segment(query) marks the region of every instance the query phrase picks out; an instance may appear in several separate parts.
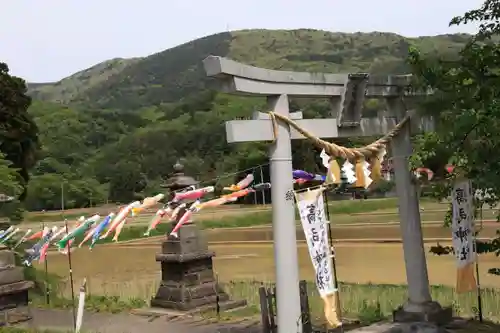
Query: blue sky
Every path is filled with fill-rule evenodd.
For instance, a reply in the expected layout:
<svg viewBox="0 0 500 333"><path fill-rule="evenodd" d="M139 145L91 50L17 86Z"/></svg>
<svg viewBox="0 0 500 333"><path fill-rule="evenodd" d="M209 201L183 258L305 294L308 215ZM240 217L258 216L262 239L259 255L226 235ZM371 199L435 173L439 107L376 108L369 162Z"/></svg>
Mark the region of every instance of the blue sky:
<svg viewBox="0 0 500 333"><path fill-rule="evenodd" d="M432 35L459 32L475 32L475 26L448 28L450 18L482 4L482 0L363 0L354 1L322 0L263 0L241 1L217 0L204 1L183 0L119 0L13 0L2 3L2 18L0 22L0 61L8 63L12 74L22 77L31 82L42 82L55 81L105 60L118 57L146 56L194 39L222 31L255 28L279 29L308 28L347 32L387 31L407 36Z"/></svg>

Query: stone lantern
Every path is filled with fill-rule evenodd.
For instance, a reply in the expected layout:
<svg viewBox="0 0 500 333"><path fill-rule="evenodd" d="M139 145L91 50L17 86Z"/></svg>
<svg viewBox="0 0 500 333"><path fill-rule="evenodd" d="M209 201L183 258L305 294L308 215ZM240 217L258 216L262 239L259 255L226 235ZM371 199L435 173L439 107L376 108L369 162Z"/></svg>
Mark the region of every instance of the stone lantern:
<svg viewBox="0 0 500 333"><path fill-rule="evenodd" d="M192 177L184 175L184 166L178 162L172 167L174 171L171 176L167 180L165 184L161 186L168 189L173 193L184 189L191 186L196 186L199 182Z"/></svg>
<svg viewBox="0 0 500 333"><path fill-rule="evenodd" d="M231 301L228 296L218 285L213 272L213 258L216 254L208 250L208 245L206 239L195 223L188 222L181 227L178 234L178 238L167 237L162 243L161 253L156 255L156 261L161 262L161 282L158 290L151 302L151 306L181 311L216 308L218 300L221 309L230 309L247 305L245 301ZM199 183L193 178L184 174L184 168L179 162L174 167L174 172L163 187L170 190L172 199L176 191L179 191L191 186L195 186ZM172 225L172 229L183 214L181 210Z"/></svg>
<svg viewBox="0 0 500 333"><path fill-rule="evenodd" d="M170 197L169 197L168 201L172 200L176 192L186 190L190 187L195 187L200 183L192 177L184 174L184 166L178 162L173 166L174 171L171 175L166 181L166 184L160 186L169 190ZM182 216L185 209L182 209L177 216L177 220L172 222L173 227ZM179 203L175 204L171 204L177 206ZM185 224L191 224L189 222Z"/></svg>
<svg viewBox="0 0 500 333"><path fill-rule="evenodd" d="M24 269L16 265L15 252L11 250L5 245L0 245L0 326L4 326L30 320L32 318L29 304L28 291L34 287L34 282L25 280ZM0 194L0 205L13 201L15 198L4 194ZM3 229L7 229L11 223L6 223L1 225Z"/></svg>

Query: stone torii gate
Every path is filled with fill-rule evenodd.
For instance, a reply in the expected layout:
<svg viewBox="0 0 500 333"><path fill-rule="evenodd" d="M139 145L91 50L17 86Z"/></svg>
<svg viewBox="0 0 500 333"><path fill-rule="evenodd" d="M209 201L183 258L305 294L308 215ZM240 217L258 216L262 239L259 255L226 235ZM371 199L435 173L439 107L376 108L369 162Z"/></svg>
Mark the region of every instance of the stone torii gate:
<svg viewBox="0 0 500 333"><path fill-rule="evenodd" d="M405 110L401 97L410 81L410 76L370 76L366 74L334 74L295 72L270 70L246 65L221 57L209 56L203 61L207 76L217 77L221 92L267 97L269 110L294 120L303 128L322 138L381 136L391 130L405 115ZM291 139L303 139L304 137L279 120L276 142L270 148L274 248L277 298L277 321L279 333L298 332L297 322L300 321L299 280L294 203L289 193L293 191ZM412 116L411 126L407 125L391 143L396 182L396 189L399 200L399 213L408 287L408 302L395 313L395 319L402 321L431 321L442 313L442 307L431 300L417 193L408 164L408 157L411 153L410 130L428 130L432 128L430 122ZM239 142L270 141L274 139L271 121L267 114L255 112L253 120L236 120L226 122L227 143ZM326 119L302 119L302 112L289 113L289 97L330 97L333 117ZM361 118L362 105L364 98L386 98L390 116L380 115L376 118Z"/></svg>

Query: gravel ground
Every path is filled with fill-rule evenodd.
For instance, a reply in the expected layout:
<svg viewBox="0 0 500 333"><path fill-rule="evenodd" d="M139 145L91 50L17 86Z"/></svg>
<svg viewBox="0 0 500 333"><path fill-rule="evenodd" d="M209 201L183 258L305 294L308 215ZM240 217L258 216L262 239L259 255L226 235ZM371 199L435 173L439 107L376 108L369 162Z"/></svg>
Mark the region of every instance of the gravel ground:
<svg viewBox="0 0 500 333"><path fill-rule="evenodd" d="M179 319L170 318L164 315L158 316L141 316L127 313L117 314L91 313L84 313L82 332L97 333L135 333L139 332L156 333L261 333L260 324L250 321L242 321L238 323L209 323L205 320L197 320L193 318ZM18 325L20 327L44 330L50 329L64 332L68 332L72 330L73 322L72 312L67 310L41 309L31 309L33 320L29 322Z"/></svg>

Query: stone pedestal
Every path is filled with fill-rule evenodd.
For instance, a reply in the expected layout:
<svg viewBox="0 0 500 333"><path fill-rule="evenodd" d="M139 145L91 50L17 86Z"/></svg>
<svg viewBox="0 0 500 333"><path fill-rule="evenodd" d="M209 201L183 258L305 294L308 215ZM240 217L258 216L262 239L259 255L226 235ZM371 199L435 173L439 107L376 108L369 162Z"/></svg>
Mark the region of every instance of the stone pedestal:
<svg viewBox="0 0 500 333"><path fill-rule="evenodd" d="M220 310L226 310L247 305L245 301L232 301L227 294L218 285L214 276L212 259L216 254L209 251L205 237L195 224L186 224L180 229L178 238L169 238L162 243L162 253L156 255L156 260L161 262L162 276L160 286L155 296L151 301L151 306L181 311L204 310L216 307L216 300L218 295Z"/></svg>
<svg viewBox="0 0 500 333"><path fill-rule="evenodd" d="M394 322L402 323L423 322L439 325L445 325L451 322L453 315L452 308L450 307L442 308L439 303L432 301L421 304L413 304L409 302L393 311L393 318Z"/></svg>
<svg viewBox="0 0 500 333"><path fill-rule="evenodd" d="M23 268L15 266L15 254L6 247L0 247L0 325L13 324L19 322L30 320L31 318L29 307L28 291L34 287L34 282L24 280Z"/></svg>
<svg viewBox="0 0 500 333"><path fill-rule="evenodd" d="M449 331L444 327L438 326L434 324L423 322L417 322L413 323L378 323L368 326L347 331L347 333L452 333Z"/></svg>

